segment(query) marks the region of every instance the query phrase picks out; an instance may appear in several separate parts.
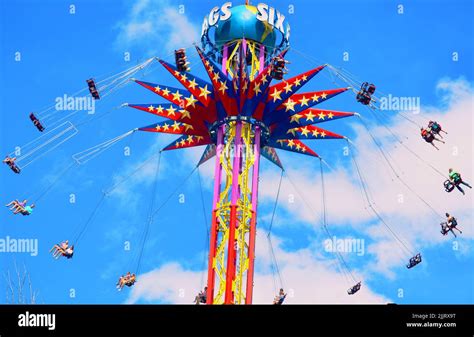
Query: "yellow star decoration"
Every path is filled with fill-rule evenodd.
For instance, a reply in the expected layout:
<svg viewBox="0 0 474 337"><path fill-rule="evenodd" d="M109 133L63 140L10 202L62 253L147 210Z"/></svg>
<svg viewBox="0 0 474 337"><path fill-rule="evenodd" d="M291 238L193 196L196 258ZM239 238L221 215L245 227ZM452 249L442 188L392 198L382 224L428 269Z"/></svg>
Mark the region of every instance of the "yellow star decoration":
<svg viewBox="0 0 474 337"><path fill-rule="evenodd" d="M166 89L162 90L162 95L164 96L168 96L170 92L168 89L169 88L164 88Z"/></svg>
<svg viewBox="0 0 474 337"><path fill-rule="evenodd" d="M191 119L190 112L186 110L180 110L181 115L181 119L182 119L186 118Z"/></svg>
<svg viewBox="0 0 474 337"><path fill-rule="evenodd" d="M172 126L173 127L173 131L179 131L180 127L180 123L179 123L175 121Z"/></svg>
<svg viewBox="0 0 474 337"><path fill-rule="evenodd" d="M206 66L209 66L210 64L211 63L207 60L204 62Z"/></svg>
<svg viewBox="0 0 474 337"><path fill-rule="evenodd" d="M180 72L176 70L175 69L174 74L176 77L180 76Z"/></svg>
<svg viewBox="0 0 474 337"><path fill-rule="evenodd" d="M289 139L287 143L288 147L293 148L294 145L295 147L294 141L295 140Z"/></svg>
<svg viewBox="0 0 474 337"><path fill-rule="evenodd" d="M321 99L326 99L327 95L324 91L321 96L323 98Z"/></svg>
<svg viewBox="0 0 474 337"><path fill-rule="evenodd" d="M257 94L261 92L260 88L260 84L255 84L254 89L255 95L259 95Z"/></svg>
<svg viewBox="0 0 474 337"><path fill-rule="evenodd" d="M264 75L261 80L262 85L263 84L266 84L268 81L267 76L269 75Z"/></svg>
<svg viewBox="0 0 474 337"><path fill-rule="evenodd" d="M184 139L182 139L180 143L182 147L183 146L186 144L186 143Z"/></svg>
<svg viewBox="0 0 474 337"><path fill-rule="evenodd" d="M269 95L272 97L273 97L273 102L274 104L277 100L281 100L281 90L277 90L276 87L272 94Z"/></svg>
<svg viewBox="0 0 474 337"><path fill-rule="evenodd" d="M301 107L306 106L304 105L308 106L308 103L309 99L308 99L304 96L300 99L300 103Z"/></svg>
<svg viewBox="0 0 474 337"><path fill-rule="evenodd" d="M202 136L196 136L197 141L200 142L198 141L203 140L204 137Z"/></svg>
<svg viewBox="0 0 474 337"><path fill-rule="evenodd" d="M306 115L306 120L309 121L314 121L314 119L315 115L311 113L313 112L309 111Z"/></svg>
<svg viewBox="0 0 474 337"><path fill-rule="evenodd" d="M317 138L319 135L319 133L317 129L313 129L315 130L312 130L312 135Z"/></svg>
<svg viewBox="0 0 474 337"><path fill-rule="evenodd" d="M216 72L215 71L213 78L212 78L214 82L217 82L219 79L219 74Z"/></svg>
<svg viewBox="0 0 474 337"><path fill-rule="evenodd" d="M172 106L170 106L167 110L166 108L167 114L169 116L175 116L176 109Z"/></svg>
<svg viewBox="0 0 474 337"><path fill-rule="evenodd" d="M174 100L179 101L183 95L180 94L179 90L177 90L173 95Z"/></svg>
<svg viewBox="0 0 474 337"><path fill-rule="evenodd" d="M154 108L153 105L151 105L148 107L148 111L153 112Z"/></svg>
<svg viewBox="0 0 474 337"><path fill-rule="evenodd" d="M225 82L220 82L219 92L220 91L221 91L223 95L226 92L224 91L228 89L228 87L227 87Z"/></svg>
<svg viewBox="0 0 474 337"><path fill-rule="evenodd" d="M185 127L185 131L192 130L194 130L194 127L191 125L187 124L183 124L181 125Z"/></svg>
<svg viewBox="0 0 474 337"><path fill-rule="evenodd" d="M158 131L160 131L161 127L162 126L158 125L154 128Z"/></svg>
<svg viewBox="0 0 474 337"><path fill-rule="evenodd" d="M300 114L296 114L292 116L291 115L290 122L290 123L295 122L299 124L300 122L299 120L304 116Z"/></svg>
<svg viewBox="0 0 474 337"><path fill-rule="evenodd" d="M192 81L189 81L188 86L192 89L196 89L194 88L198 85L197 84L195 80L194 78Z"/></svg>
<svg viewBox="0 0 474 337"><path fill-rule="evenodd" d="M299 151L301 150L301 147L299 143L297 143L296 146L296 150Z"/></svg>
<svg viewBox="0 0 474 337"><path fill-rule="evenodd" d="M296 103L297 102L292 101L291 98L289 100L282 104L286 107L285 111L289 111L290 110L295 111L294 107Z"/></svg>
<svg viewBox="0 0 474 337"><path fill-rule="evenodd" d="M302 78L303 81L307 81L307 76L305 75L303 75Z"/></svg>
<svg viewBox="0 0 474 337"><path fill-rule="evenodd" d="M190 106L195 107L195 102L197 102L197 101L192 94L190 97L185 98L185 99L187 102L186 107Z"/></svg>
<svg viewBox="0 0 474 337"><path fill-rule="evenodd" d="M312 98L313 103L314 102L317 102L319 99L321 97L316 94L314 94Z"/></svg>
<svg viewBox="0 0 474 337"><path fill-rule="evenodd" d="M188 136L187 141L189 145L193 143L194 139L193 141L193 136L189 135L191 136Z"/></svg>
<svg viewBox="0 0 474 337"><path fill-rule="evenodd" d="M281 144L282 146L284 141L285 140L280 139L276 141L278 142L277 143Z"/></svg>
<svg viewBox="0 0 474 337"><path fill-rule="evenodd" d="M209 93L210 95L210 91L208 91L207 86L206 84L205 87L201 88L200 87L200 92L199 97L205 96L204 97L207 101L207 97Z"/></svg>
<svg viewBox="0 0 474 337"><path fill-rule="evenodd" d="M326 135L326 134L323 130L320 134L323 139Z"/></svg>
<svg viewBox="0 0 474 337"><path fill-rule="evenodd" d="M318 116L320 120L324 120L325 118L325 114L322 112L321 111L318 115Z"/></svg>
<svg viewBox="0 0 474 337"><path fill-rule="evenodd" d="M310 131L311 130L307 130L309 129L305 126L306 127L301 128L300 131L302 135L306 137L307 135Z"/></svg>
<svg viewBox="0 0 474 337"><path fill-rule="evenodd" d="M300 86L301 80L300 79L296 79L294 82L295 86Z"/></svg>
<svg viewBox="0 0 474 337"><path fill-rule="evenodd" d="M162 127L164 131L168 131L169 129L169 124L165 123Z"/></svg>
<svg viewBox="0 0 474 337"><path fill-rule="evenodd" d="M303 145L301 148L301 152L306 152L306 149Z"/></svg>
<svg viewBox="0 0 474 337"><path fill-rule="evenodd" d="M164 109L163 108L160 104L159 106L155 108L157 114L162 114Z"/></svg>
<svg viewBox="0 0 474 337"><path fill-rule="evenodd" d="M331 119L335 116L334 115L331 111L328 115L328 118Z"/></svg>
<svg viewBox="0 0 474 337"><path fill-rule="evenodd" d="M155 92L158 92L162 89L158 86L156 86L154 89Z"/></svg>
<svg viewBox="0 0 474 337"><path fill-rule="evenodd" d="M287 134L293 134L291 135L295 136L296 129L294 127L293 129L289 129L287 132Z"/></svg>
<svg viewBox="0 0 474 337"><path fill-rule="evenodd" d="M181 81L186 81L187 79L187 78L186 74L182 74L181 77Z"/></svg>
<svg viewBox="0 0 474 337"><path fill-rule="evenodd" d="M285 87L284 90L285 88L285 93L291 92L292 86L292 84L288 83L290 82L287 82Z"/></svg>

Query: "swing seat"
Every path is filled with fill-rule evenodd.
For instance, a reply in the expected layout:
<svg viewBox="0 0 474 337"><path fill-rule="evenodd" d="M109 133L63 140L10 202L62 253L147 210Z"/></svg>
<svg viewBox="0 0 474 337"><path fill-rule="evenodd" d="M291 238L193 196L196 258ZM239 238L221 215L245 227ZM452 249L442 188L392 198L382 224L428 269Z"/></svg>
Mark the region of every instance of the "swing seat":
<svg viewBox="0 0 474 337"><path fill-rule="evenodd" d="M369 94L372 94L370 95L374 94L374 93L376 89L375 85L374 84L370 84L367 90Z"/></svg>
<svg viewBox="0 0 474 337"><path fill-rule="evenodd" d="M455 186L450 180L446 180L444 183L444 187L446 192L448 192L448 193L453 191L455 187Z"/></svg>
<svg viewBox="0 0 474 337"><path fill-rule="evenodd" d="M187 60L186 54L184 49L178 49L180 50L175 50L175 60L176 66L179 72L186 72L190 70L188 66L189 65L189 61L188 63Z"/></svg>
<svg viewBox="0 0 474 337"><path fill-rule="evenodd" d="M419 253L414 256L415 257L410 258L409 263L408 265L407 263L407 268L410 269L422 262L422 258L420 253Z"/></svg>
<svg viewBox="0 0 474 337"><path fill-rule="evenodd" d="M446 222L441 222L443 223L440 223L441 228L440 232L442 233L440 234L446 235L449 231L449 230L448 226Z"/></svg>
<svg viewBox="0 0 474 337"><path fill-rule="evenodd" d="M94 80L92 78L85 81L87 82L89 89L90 93L95 100L101 99L99 94Z"/></svg>
<svg viewBox="0 0 474 337"><path fill-rule="evenodd" d="M41 132L43 132L45 128L43 126L37 117L32 113L29 116L30 119L38 130Z"/></svg>
<svg viewBox="0 0 474 337"><path fill-rule="evenodd" d="M359 291L361 287L361 283L360 282L358 283L352 287L347 291L349 295L352 295Z"/></svg>

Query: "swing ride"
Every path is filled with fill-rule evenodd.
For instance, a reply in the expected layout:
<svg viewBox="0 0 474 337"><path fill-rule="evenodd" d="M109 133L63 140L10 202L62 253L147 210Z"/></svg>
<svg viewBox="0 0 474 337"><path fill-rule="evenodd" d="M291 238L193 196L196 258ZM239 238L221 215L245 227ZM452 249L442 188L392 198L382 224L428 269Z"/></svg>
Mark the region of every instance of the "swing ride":
<svg viewBox="0 0 474 337"><path fill-rule="evenodd" d="M134 83L164 99L166 103L125 103L120 105L158 116L160 120L153 124L137 128L73 155L73 163L66 167L49 186L36 197L21 202L17 200L8 205L15 214L30 215L42 197L73 167L85 164L125 138L139 131L178 135L176 139L126 177L105 191L88 218L73 239L56 244L50 251L55 259L62 257L71 260L76 246L108 195L151 161L157 159L152 199L140 248L137 271L120 276L117 290L133 286L139 277L139 269L149 227L158 212L197 169L204 163L214 158L214 180L206 288L196 298L196 303L215 304L252 304L255 267L255 252L258 212L258 191L261 156L280 168L281 174L267 238L281 286L281 277L271 242L271 229L277 207L283 176L286 172L277 152L282 150L319 159L320 168L322 208L322 228L327 237L332 237L328 227L323 163L322 157L303 141L344 140L347 144L355 172L368 208L388 231L409 261L406 266L409 270L422 262L421 253L415 252L380 213L370 195L367 179L360 168L354 144L345 136L321 127L333 121L358 119L377 148L382 158L398 180L432 211L436 219L445 218L401 177L361 113L321 109L318 105L347 92L355 93L355 101L367 109L368 115L385 127L398 144L445 179L443 186L448 193L457 188L464 194L460 184L471 186L462 180L460 174L451 169L448 176L426 161L384 123L384 112L377 107L380 100L375 94L376 86L368 82L361 83L347 71L328 64L323 64L300 74L287 78L288 73L286 55L289 50L290 27L281 13L267 5L237 5L227 4L214 8L204 21L200 46L195 46L197 55L208 78L203 80L192 73L188 54L192 48L182 48L174 51L174 64L163 59L153 58L100 81L90 78L86 80L87 87L70 96L74 97L87 92L94 101L102 101L129 83ZM61 113L53 107L30 113L29 117L42 136L22 146L22 154L11 153L2 161L16 174L77 135L81 127L106 114L86 120L78 120L77 110ZM155 207L155 198L162 151L191 148L205 145L202 156L194 169L160 206ZM135 77L152 64L159 64L181 84L181 88L140 80ZM314 91L302 91L304 87L322 71L329 71L334 78L343 82L345 86ZM433 140L441 141L441 133L447 134L436 121L429 121L427 128L421 127L423 139L435 147ZM354 295L361 289L362 281L355 276L341 253L335 253L344 273L353 281L347 295ZM440 232L444 235L456 228L457 221L448 219ZM273 304L283 304L287 295L282 287ZM418 123L399 111L400 116L418 127ZM309 211L316 213L303 197ZM286 174L298 194L299 189Z"/></svg>

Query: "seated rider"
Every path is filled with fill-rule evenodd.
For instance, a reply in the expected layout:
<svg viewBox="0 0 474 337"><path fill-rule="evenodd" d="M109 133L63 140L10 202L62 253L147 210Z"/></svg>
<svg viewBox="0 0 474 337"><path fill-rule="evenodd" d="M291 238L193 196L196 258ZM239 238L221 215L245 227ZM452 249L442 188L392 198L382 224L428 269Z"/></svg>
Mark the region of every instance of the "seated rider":
<svg viewBox="0 0 474 337"><path fill-rule="evenodd" d="M95 82L92 78L85 81L87 82L89 89L90 93L95 100L101 99L100 98L100 96L96 86Z"/></svg>
<svg viewBox="0 0 474 337"><path fill-rule="evenodd" d="M286 67L285 69L286 60L281 57L275 57L273 60L272 68L271 73L272 78L276 79L277 80L282 80L285 73Z"/></svg>
<svg viewBox="0 0 474 337"><path fill-rule="evenodd" d="M462 234L462 232L461 230L457 228L458 222L457 224L457 219L448 213L446 213L447 221L447 225L452 231L452 229L456 229L458 231ZM454 232L453 233L454 235Z"/></svg>
<svg viewBox="0 0 474 337"><path fill-rule="evenodd" d="M15 157L12 158L8 156L6 156L6 157L3 161L3 163L7 164L13 172L17 173L18 175L21 171L20 169L15 163L15 162L17 158Z"/></svg>
<svg viewBox="0 0 474 337"><path fill-rule="evenodd" d="M358 283L348 290L348 294L351 295L355 294L356 292L360 290L361 286L361 282L358 282Z"/></svg>
<svg viewBox="0 0 474 337"><path fill-rule="evenodd" d="M273 302L274 305L282 305L287 295L286 293L285 295L283 288L281 288L278 295L275 298Z"/></svg>
<svg viewBox="0 0 474 337"><path fill-rule="evenodd" d="M6 207L10 207L10 211L16 212L15 214L19 213L21 210L22 209L26 206L27 201L26 199L21 202L17 200L14 200L10 202L10 203L6 205Z"/></svg>
<svg viewBox="0 0 474 337"><path fill-rule="evenodd" d="M136 275L129 272L126 272L128 273L124 276L122 275L119 279L118 283L117 284L117 289L120 290L126 285L129 287L133 285L136 281Z"/></svg>
<svg viewBox="0 0 474 337"><path fill-rule="evenodd" d="M32 205L23 207L19 213L20 213L24 216L32 215L30 214L33 212L33 208L35 207L35 204L30 204ZM14 214L18 214L16 213L14 212Z"/></svg>
<svg viewBox="0 0 474 337"><path fill-rule="evenodd" d="M32 113L31 112L30 116L29 116L34 125L35 125L40 132L43 132L45 128L43 127L41 123L36 116Z"/></svg>
<svg viewBox="0 0 474 337"><path fill-rule="evenodd" d="M72 258L74 253L74 245L71 246L66 248L62 254L62 256L66 257L68 259Z"/></svg>
<svg viewBox="0 0 474 337"><path fill-rule="evenodd" d="M430 121L429 120L428 127L433 133L438 135L442 138L443 138L440 133L441 132L442 132L446 134L448 133L443 130L442 130L441 126L438 122L434 121Z"/></svg>
<svg viewBox="0 0 474 337"><path fill-rule="evenodd" d="M51 249L50 252L53 252L53 257L57 259L65 250L68 246L68 240L64 241L59 244L55 244Z"/></svg>
<svg viewBox="0 0 474 337"><path fill-rule="evenodd" d="M464 185L470 188L472 188L468 183L464 182L459 173L450 168L449 171L449 179L460 192L464 195L465 193L464 191L459 185L463 184Z"/></svg>
<svg viewBox="0 0 474 337"><path fill-rule="evenodd" d="M424 140L429 143L438 150L440 150L433 143L434 139L435 140L439 142L445 143L445 142L435 137L435 135L431 131L430 129L426 129L422 127L421 130L421 135Z"/></svg>
<svg viewBox="0 0 474 337"><path fill-rule="evenodd" d="M133 285L135 283L136 279L136 275L134 274L130 274L130 272L128 272L126 276L125 285L129 286L129 287Z"/></svg>
<svg viewBox="0 0 474 337"><path fill-rule="evenodd" d="M198 295L200 300L200 303L206 304L207 300L207 288L208 290L207 285L202 292Z"/></svg>
<svg viewBox="0 0 474 337"><path fill-rule="evenodd" d="M422 258L420 253L419 253L414 256L415 257L410 258L409 263L407 266L407 268L411 268L422 262Z"/></svg>
<svg viewBox="0 0 474 337"><path fill-rule="evenodd" d="M364 82L361 86L361 87L356 97L356 100L364 105L369 105L372 100L372 95L375 91L375 86L372 84L369 85L368 82Z"/></svg>

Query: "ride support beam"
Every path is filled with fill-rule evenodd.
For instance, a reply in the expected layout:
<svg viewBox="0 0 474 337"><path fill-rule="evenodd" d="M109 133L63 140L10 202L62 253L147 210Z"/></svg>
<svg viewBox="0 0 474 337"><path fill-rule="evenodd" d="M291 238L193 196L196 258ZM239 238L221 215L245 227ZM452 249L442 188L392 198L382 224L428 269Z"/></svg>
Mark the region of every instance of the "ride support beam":
<svg viewBox="0 0 474 337"><path fill-rule="evenodd" d="M210 245L208 261L208 268L207 301L208 304L212 304L214 300L215 276L215 260L217 243L218 231L219 226L217 216L217 204L218 204L221 187L222 167L221 163L219 159L222 154L224 135L224 125L218 128L217 139L216 156L214 190L213 201L212 220L210 234Z"/></svg>
<svg viewBox="0 0 474 337"><path fill-rule="evenodd" d="M240 194L239 187L239 179L241 162L242 156L241 157L242 143L241 139L242 133L242 122L238 121L235 125L236 130L235 131L234 146L233 150L234 154L232 169L232 184L231 195L230 214L229 233L227 257L226 287L225 292L225 304L234 304L234 286L236 267L236 243L235 232L238 225L237 216L238 206L238 202Z"/></svg>
<svg viewBox="0 0 474 337"><path fill-rule="evenodd" d="M259 173L260 151L260 134L261 132L260 127L256 126L254 136L254 144L253 149L255 158L252 175L252 193L251 191L252 199L252 214L250 223L248 253L249 265L247 273L246 291L245 304L252 304L253 296L254 265L255 257L256 232L257 218L258 195Z"/></svg>

